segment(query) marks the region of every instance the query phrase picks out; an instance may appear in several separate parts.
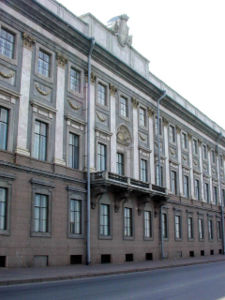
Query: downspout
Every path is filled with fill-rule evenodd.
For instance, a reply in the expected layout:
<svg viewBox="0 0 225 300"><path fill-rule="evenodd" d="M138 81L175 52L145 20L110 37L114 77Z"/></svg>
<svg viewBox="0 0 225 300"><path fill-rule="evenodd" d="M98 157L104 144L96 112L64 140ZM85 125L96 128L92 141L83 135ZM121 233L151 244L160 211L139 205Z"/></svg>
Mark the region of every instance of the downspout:
<svg viewBox="0 0 225 300"><path fill-rule="evenodd" d="M220 180L219 181L219 193L221 196L221 219L222 235L222 250L224 256L225 254L225 237L224 220L224 203L223 194L221 188L221 180ZM219 141L222 137L222 133L220 133L217 139L217 149L219 149ZM220 177L220 175L219 168L219 162L218 164L218 171ZM220 178L219 176L219 180Z"/></svg>
<svg viewBox="0 0 225 300"><path fill-rule="evenodd" d="M158 172L159 180L158 182L160 187L162 185L161 178L160 158L160 101L164 99L166 95L166 91L164 91L162 95L157 101L157 135L158 153L158 159L157 166ZM161 206L160 209L160 215L161 231L160 229L161 235L161 258L163 258L165 257L164 250L163 229L163 213L162 215L163 206Z"/></svg>
<svg viewBox="0 0 225 300"><path fill-rule="evenodd" d="M87 208L86 235L86 263L88 266L91 262L90 245L90 201L91 203L90 194L91 190L90 175L90 89L91 69L91 58L93 50L95 43L95 39L91 37L90 41L91 43L89 52L88 57L88 81L87 102Z"/></svg>

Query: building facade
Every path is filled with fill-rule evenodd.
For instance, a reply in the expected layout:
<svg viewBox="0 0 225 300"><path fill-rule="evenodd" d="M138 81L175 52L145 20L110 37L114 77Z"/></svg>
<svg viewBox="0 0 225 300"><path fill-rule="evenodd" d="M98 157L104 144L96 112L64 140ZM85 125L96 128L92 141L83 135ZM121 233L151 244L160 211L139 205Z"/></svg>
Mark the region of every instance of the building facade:
<svg viewBox="0 0 225 300"><path fill-rule="evenodd" d="M0 244L0 266L36 266L86 263L87 237L87 224L90 225L90 258L92 263L118 263L166 258L224 254L224 216L223 211L225 195L225 131L198 110L149 71L149 62L131 46L132 41L127 24L128 17L124 15L114 18L105 26L89 13L78 18L54 0L0 0ZM91 171L90 219L88 223L87 170ZM157 102L164 90L167 94L160 104L160 117L157 123Z"/></svg>

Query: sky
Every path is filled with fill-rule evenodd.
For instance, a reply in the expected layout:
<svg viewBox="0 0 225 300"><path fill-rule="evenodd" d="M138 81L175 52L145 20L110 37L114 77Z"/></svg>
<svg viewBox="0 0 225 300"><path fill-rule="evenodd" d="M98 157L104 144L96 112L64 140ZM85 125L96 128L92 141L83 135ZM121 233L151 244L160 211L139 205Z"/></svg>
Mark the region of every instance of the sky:
<svg viewBox="0 0 225 300"><path fill-rule="evenodd" d="M108 1L98 0L85 0L81 1L65 0L57 0L77 16L90 12L105 25L113 17L126 13L129 17L128 25L130 29L130 33L133 37L133 47L150 61L149 70L173 89L190 102L220 126L225 129L225 21L224 12L225 14L225 0L141 0L137 1L119 0Z"/></svg>

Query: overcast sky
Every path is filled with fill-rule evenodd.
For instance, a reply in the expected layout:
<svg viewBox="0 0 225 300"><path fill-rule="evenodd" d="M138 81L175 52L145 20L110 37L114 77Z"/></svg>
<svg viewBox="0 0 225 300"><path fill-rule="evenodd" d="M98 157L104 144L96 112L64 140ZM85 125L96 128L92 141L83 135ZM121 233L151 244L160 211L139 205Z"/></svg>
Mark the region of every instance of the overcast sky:
<svg viewBox="0 0 225 300"><path fill-rule="evenodd" d="M225 129L225 42L225 0L141 0L137 1L119 0L108 1L96 0L86 0L80 1L64 0L58 1L78 16L89 12L106 25L108 20L117 15L126 14L130 17L128 24L130 28L130 34L133 35L133 42L132 46L150 61L150 71L189 101L219 125Z"/></svg>

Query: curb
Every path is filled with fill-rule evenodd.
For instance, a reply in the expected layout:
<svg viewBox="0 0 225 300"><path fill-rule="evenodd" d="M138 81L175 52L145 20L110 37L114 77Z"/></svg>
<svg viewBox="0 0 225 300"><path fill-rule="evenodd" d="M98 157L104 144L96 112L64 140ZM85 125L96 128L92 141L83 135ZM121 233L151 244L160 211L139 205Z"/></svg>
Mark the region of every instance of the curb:
<svg viewBox="0 0 225 300"><path fill-rule="evenodd" d="M163 269L175 268L194 265L201 264L205 264L214 263L218 262L225 261L225 259L216 259L218 260L208 261L203 261L191 262L183 263L175 265L169 265L150 267L137 268L126 270L98 272L86 274L68 275L42 278L18 279L12 280L0 281L0 286L6 286L19 284L36 283L40 282L39 283L55 281L67 280L78 279L86 278L103 276L121 274L125 274L138 272L142 272L158 270Z"/></svg>

